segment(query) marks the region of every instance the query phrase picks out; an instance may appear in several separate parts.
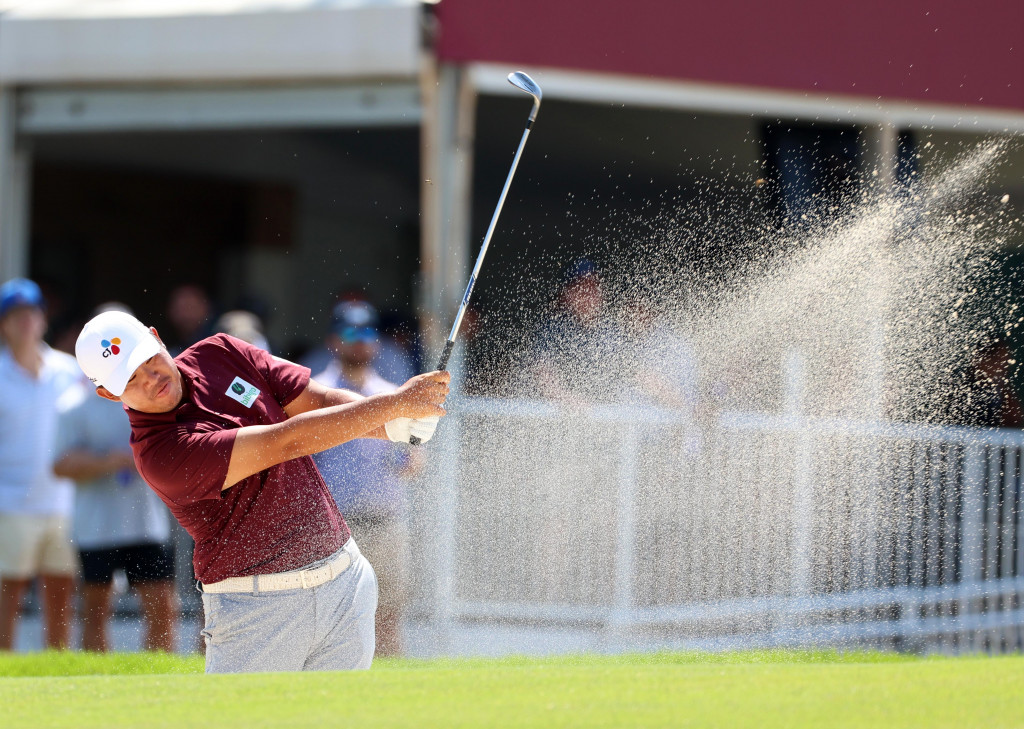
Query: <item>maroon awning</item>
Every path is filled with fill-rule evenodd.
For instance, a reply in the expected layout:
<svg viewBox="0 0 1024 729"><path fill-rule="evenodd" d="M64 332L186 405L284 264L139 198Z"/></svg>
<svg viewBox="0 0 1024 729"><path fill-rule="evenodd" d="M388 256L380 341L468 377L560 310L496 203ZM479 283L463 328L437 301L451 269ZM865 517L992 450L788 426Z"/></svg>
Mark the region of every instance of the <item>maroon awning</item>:
<svg viewBox="0 0 1024 729"><path fill-rule="evenodd" d="M1020 0L863 0L859 2L718 0L703 2L669 0L442 0L436 10L440 22L439 53L442 60L461 62L478 61L615 73L786 90L947 104L1024 110L1024 3Z"/></svg>

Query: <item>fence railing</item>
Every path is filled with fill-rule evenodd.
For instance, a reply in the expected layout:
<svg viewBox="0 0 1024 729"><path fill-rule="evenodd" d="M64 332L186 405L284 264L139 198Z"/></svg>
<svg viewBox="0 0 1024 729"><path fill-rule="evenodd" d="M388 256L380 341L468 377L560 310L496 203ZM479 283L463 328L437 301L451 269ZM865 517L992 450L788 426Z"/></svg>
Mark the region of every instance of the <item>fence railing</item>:
<svg viewBox="0 0 1024 729"><path fill-rule="evenodd" d="M790 416L727 414L700 424L669 411L618 406L568 408L545 402L466 398L452 408L433 459L437 465L414 511L414 533L431 535L418 555L417 605L441 626L462 619L591 626L612 636L644 636L667 646L722 648L782 645L882 645L947 652L1016 650L1024 646L1024 511L1022 501L1022 433Z"/></svg>

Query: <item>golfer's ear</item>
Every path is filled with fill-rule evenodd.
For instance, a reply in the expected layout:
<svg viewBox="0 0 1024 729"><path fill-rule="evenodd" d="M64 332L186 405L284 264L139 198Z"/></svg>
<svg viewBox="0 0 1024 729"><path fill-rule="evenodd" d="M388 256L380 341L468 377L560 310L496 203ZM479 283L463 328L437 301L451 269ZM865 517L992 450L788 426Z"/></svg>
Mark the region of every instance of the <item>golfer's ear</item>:
<svg viewBox="0 0 1024 729"><path fill-rule="evenodd" d="M105 387L101 386L96 386L96 394L102 398L110 400L116 402L121 402L121 398L110 393Z"/></svg>
<svg viewBox="0 0 1024 729"><path fill-rule="evenodd" d="M151 326L149 329L150 331L160 344L166 349L166 345L163 342L155 327Z"/></svg>

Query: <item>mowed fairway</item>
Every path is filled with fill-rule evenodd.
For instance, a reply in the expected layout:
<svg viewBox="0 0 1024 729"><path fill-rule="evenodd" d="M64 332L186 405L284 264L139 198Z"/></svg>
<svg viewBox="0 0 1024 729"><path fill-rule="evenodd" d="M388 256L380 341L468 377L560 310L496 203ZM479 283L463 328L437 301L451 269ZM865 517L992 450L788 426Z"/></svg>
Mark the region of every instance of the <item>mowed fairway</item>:
<svg viewBox="0 0 1024 729"><path fill-rule="evenodd" d="M75 727L263 727L729 727L1024 727L1024 657L919 659L885 655L773 652L707 656L688 654L543 659L380 661L364 673L274 674L204 676L199 659L152 661L147 657L61 657L0 656L0 727ZM41 676L50 660L57 674L122 670L129 675Z"/></svg>

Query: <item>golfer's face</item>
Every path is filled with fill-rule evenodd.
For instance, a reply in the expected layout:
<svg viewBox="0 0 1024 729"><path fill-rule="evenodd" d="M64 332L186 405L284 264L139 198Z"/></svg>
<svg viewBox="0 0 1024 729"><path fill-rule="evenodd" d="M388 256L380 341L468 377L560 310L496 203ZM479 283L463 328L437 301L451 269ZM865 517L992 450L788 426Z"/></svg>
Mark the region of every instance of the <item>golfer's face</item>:
<svg viewBox="0 0 1024 729"><path fill-rule="evenodd" d="M135 411L150 413L163 413L174 409L181 401L183 394L182 377L167 351L163 350L138 367L130 379L120 400Z"/></svg>

